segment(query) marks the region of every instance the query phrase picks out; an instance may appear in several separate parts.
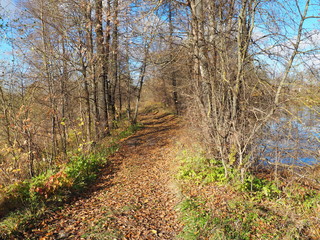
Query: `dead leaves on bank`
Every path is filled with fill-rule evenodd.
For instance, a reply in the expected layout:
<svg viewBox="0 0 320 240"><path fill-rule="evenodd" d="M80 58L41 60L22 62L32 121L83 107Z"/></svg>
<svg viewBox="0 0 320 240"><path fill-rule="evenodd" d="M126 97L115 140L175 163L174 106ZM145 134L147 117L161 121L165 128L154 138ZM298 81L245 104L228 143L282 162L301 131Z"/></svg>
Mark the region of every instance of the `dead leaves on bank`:
<svg viewBox="0 0 320 240"><path fill-rule="evenodd" d="M174 158L172 150L174 144L172 136L176 136L179 129L178 120L171 115L158 115L154 116L148 115L144 117L145 128L139 131L135 135L124 140L121 149L110 159L111 163L109 167L102 172L99 181L82 197L57 212L50 213L45 219L33 226L24 234L24 238L37 239L173 239L181 229L175 208L177 201L176 195L169 186L172 179L170 167Z"/></svg>

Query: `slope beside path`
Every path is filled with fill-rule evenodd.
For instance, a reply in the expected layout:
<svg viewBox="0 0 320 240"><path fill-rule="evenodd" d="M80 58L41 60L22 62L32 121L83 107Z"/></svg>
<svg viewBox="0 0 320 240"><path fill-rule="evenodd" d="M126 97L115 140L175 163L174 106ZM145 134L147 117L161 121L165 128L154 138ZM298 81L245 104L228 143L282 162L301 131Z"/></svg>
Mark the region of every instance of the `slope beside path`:
<svg viewBox="0 0 320 240"><path fill-rule="evenodd" d="M49 216L23 236L32 239L174 239L181 229L175 208L178 201L176 190L173 183L172 169L174 165L175 154L174 150L180 126L178 119L171 115L153 113L141 117L144 128L122 142L120 150L109 159L110 165L102 172L99 180L86 195L68 205L64 209Z"/></svg>

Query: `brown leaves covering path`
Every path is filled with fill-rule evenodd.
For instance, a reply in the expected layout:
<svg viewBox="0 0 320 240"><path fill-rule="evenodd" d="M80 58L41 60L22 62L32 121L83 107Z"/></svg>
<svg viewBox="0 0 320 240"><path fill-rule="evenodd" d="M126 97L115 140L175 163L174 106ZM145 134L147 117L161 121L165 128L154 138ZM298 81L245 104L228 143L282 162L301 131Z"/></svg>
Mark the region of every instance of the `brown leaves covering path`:
<svg viewBox="0 0 320 240"><path fill-rule="evenodd" d="M141 117L144 128L122 142L120 150L110 159L110 165L103 171L98 183L92 186L92 190L83 197L70 204L60 211L52 214L27 235L31 239L173 239L181 229L175 209L178 200L172 182L172 168L174 164L174 148L179 129L178 119L168 114L149 114Z"/></svg>

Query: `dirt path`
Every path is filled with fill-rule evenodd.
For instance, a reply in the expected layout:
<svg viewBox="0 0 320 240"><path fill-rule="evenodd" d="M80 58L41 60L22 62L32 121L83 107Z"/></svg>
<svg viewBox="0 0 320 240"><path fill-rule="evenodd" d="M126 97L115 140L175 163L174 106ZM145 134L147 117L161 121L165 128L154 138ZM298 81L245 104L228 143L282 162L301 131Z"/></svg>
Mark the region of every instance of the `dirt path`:
<svg viewBox="0 0 320 240"><path fill-rule="evenodd" d="M171 115L150 114L141 118L145 127L134 135L123 141L121 148L110 160L110 166L104 170L102 177L89 194L67 206L59 212L55 213L45 220L27 236L31 239L174 239L181 227L177 219L177 214L174 208L178 202L174 187L172 187L172 171L174 155L173 149L179 129L178 120Z"/></svg>

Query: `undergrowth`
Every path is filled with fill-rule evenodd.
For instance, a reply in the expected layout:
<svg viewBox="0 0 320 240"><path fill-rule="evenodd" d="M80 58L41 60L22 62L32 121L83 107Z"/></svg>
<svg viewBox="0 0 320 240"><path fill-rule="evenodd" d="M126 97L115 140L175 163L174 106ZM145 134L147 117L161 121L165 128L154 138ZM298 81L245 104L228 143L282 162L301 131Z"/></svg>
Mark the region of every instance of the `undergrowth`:
<svg viewBox="0 0 320 240"><path fill-rule="evenodd" d="M13 184L4 189L0 194L0 200L4 201L3 205L9 208L18 208L17 210L10 213L0 221L0 239L5 239L11 236L19 237L19 233L23 232L26 226L38 221L46 212L60 207L72 196L79 193L84 190L93 182L97 179L100 171L107 163L108 156L112 154L118 150L120 140L131 135L143 126L138 124L127 127L125 130L115 133L117 134L108 141L107 148L102 145L97 146L91 152L87 153L78 150L69 154L69 159L68 163L47 171L31 179ZM0 213L1 216L1 208Z"/></svg>
<svg viewBox="0 0 320 240"><path fill-rule="evenodd" d="M248 173L244 181L239 181L239 173L234 169L231 170L232 173L228 179L224 176L224 169L221 162L211 159L207 159L201 154L192 154L185 152L181 158L181 166L177 176L178 181L180 181L185 198L179 206L182 220L185 226L179 237L182 239L237 239L241 240L252 239L320 239L320 232L319 227L320 221L319 217L320 211L320 192L296 182L287 183L283 182L277 184L272 181L258 177L253 173Z"/></svg>

